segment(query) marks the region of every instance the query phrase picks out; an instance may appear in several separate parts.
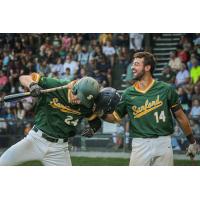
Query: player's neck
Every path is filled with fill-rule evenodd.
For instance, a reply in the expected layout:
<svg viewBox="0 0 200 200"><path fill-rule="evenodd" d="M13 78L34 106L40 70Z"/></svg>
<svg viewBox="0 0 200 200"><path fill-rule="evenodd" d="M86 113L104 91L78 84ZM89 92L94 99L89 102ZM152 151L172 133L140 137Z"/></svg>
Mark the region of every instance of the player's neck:
<svg viewBox="0 0 200 200"><path fill-rule="evenodd" d="M137 85L138 87L138 89L143 90L144 90L150 86L148 85L152 85L151 84L154 80L152 76L145 76L140 80L139 80Z"/></svg>

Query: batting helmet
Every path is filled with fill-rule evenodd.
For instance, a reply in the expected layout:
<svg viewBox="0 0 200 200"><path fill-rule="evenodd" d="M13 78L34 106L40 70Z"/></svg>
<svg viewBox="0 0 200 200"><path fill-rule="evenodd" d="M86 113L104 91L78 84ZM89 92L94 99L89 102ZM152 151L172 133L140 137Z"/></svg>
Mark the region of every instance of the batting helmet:
<svg viewBox="0 0 200 200"><path fill-rule="evenodd" d="M103 112L104 114L111 113L114 111L117 105L121 99L121 97L117 90L111 87L106 87L101 90L95 101L96 107L96 111L100 113Z"/></svg>
<svg viewBox="0 0 200 200"><path fill-rule="evenodd" d="M94 100L97 96L100 90L100 87L97 81L94 79L90 77L84 77L77 81L77 83L73 86L72 90L73 94L78 96L77 97L80 99L81 104L89 108L93 106Z"/></svg>

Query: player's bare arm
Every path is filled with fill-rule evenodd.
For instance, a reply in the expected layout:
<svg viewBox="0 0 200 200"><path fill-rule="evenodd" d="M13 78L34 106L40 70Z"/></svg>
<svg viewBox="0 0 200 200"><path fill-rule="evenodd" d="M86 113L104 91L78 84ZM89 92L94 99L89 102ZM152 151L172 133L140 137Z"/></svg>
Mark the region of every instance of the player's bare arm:
<svg viewBox="0 0 200 200"><path fill-rule="evenodd" d="M196 141L192 132L192 130L190 126L189 121L187 117L183 111L184 110L180 109L175 112L174 113L175 117L178 122L180 126L187 138L190 143L190 144L187 151L186 155L190 156L191 159L193 159L198 151L199 151L199 146L196 142Z"/></svg>
<svg viewBox="0 0 200 200"><path fill-rule="evenodd" d="M29 88L29 87L32 82L36 82L34 81L33 80L31 75L23 75L19 77L20 83L25 87Z"/></svg>
<svg viewBox="0 0 200 200"><path fill-rule="evenodd" d="M175 114L176 120L177 120L185 135L188 136L192 135L193 136L192 133L192 130L190 126L189 121L187 117L183 111L184 110L180 109L178 110L173 114ZM194 143L194 137L192 137L191 141L190 142L190 143Z"/></svg>

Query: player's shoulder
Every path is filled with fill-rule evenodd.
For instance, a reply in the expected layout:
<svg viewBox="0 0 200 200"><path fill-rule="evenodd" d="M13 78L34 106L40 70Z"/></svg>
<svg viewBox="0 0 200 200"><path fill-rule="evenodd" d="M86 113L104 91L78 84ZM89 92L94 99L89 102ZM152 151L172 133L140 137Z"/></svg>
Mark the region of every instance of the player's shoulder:
<svg viewBox="0 0 200 200"><path fill-rule="evenodd" d="M123 94L128 94L129 92L134 90L134 87L132 86L130 86L124 90Z"/></svg>
<svg viewBox="0 0 200 200"><path fill-rule="evenodd" d="M129 95L134 93L134 87L132 86L130 86L124 90L122 94L123 99L127 99L125 98L129 96Z"/></svg>
<svg viewBox="0 0 200 200"><path fill-rule="evenodd" d="M163 81L160 81L156 80L155 83L155 87L166 89L171 89L172 87L172 85L167 83Z"/></svg>

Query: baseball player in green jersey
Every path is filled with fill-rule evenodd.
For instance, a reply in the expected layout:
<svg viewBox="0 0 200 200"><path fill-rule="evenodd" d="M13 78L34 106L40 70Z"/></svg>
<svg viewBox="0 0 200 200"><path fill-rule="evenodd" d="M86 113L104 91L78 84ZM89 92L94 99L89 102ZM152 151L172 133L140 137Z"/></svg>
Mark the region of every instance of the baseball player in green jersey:
<svg viewBox="0 0 200 200"><path fill-rule="evenodd" d="M173 165L173 153L171 143L171 135L173 132L173 115L178 122L186 136L190 144L188 148L187 155L194 157L198 150L198 146L193 135L188 119L184 113L180 103L179 98L175 90L171 86L164 82L155 80L152 75L156 64L153 55L147 52L139 52L135 54L132 66L133 75L137 81L130 87L125 90L122 96L122 99L113 113L109 114L103 116L103 119L110 122L118 122L128 113L130 120L130 133L133 138L132 143L132 151L129 165L140 165L144 166L157 165Z"/></svg>
<svg viewBox="0 0 200 200"><path fill-rule="evenodd" d="M98 82L94 79L90 77L85 77L75 82L68 84L68 88L57 90L57 91L44 94L41 94L41 88L46 89L66 85L68 82L51 78L43 77L36 73L20 76L20 81L22 85L29 88L32 96L38 97L37 104L35 110L35 118L33 127L25 138L8 149L0 158L0 165L17 165L26 161L35 160L40 160L44 165L61 166L71 166L71 161L68 149L68 138L75 135L75 128L83 118L87 118L91 128L88 128L84 131L83 136L89 137L93 136L94 132L101 126L101 120L94 114L93 109L94 100L97 96L100 88Z"/></svg>

